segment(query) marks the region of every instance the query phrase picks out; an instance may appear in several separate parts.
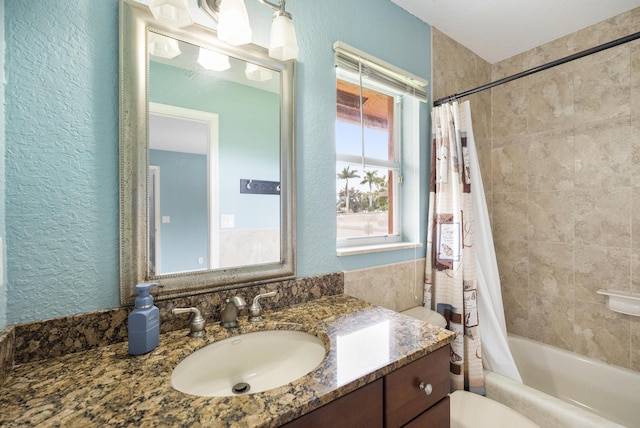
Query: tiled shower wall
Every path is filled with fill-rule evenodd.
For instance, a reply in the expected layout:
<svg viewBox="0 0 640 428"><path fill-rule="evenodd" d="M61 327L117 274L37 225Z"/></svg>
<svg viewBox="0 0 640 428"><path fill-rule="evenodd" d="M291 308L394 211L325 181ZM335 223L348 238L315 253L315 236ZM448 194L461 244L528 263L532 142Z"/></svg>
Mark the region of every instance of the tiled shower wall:
<svg viewBox="0 0 640 428"><path fill-rule="evenodd" d="M601 288L640 292L640 41L634 41L495 88L490 91L491 114L486 110L486 103L472 98L472 115L483 118L490 115L489 142L475 129L479 147L487 198L492 211L492 223L502 283L508 331L640 372L640 318L615 313L606 308L604 297L595 293ZM441 50L457 44L434 30L434 90L451 93L450 81L459 68L478 72L473 76L481 80L489 66L492 80L496 80L635 32L640 28L639 8L493 65L470 53L467 65L455 55L446 56ZM462 90L477 86L477 81L465 81ZM465 49L457 45L456 51Z"/></svg>

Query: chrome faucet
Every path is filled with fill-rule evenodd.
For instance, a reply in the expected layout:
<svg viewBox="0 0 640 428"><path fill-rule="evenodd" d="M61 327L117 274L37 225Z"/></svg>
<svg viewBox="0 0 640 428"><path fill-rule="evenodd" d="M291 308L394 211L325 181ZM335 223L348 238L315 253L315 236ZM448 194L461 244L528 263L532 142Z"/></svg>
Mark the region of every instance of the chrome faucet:
<svg viewBox="0 0 640 428"><path fill-rule="evenodd" d="M221 319L221 325L226 328L233 328L238 326L237 319L237 312L242 309L246 307L246 303L243 297L239 296L235 296L230 299L226 299L225 301L227 304L222 312Z"/></svg>
<svg viewBox="0 0 640 428"><path fill-rule="evenodd" d="M192 313L193 315L190 322L190 331L189 336L194 337L204 337L205 333L205 329L204 328L205 324L205 320L198 309L193 307L191 308L173 308L172 311L173 314Z"/></svg>
<svg viewBox="0 0 640 428"><path fill-rule="evenodd" d="M257 295L253 300L252 304L249 308L249 321L253 322L262 321L262 308L259 302L260 299L264 297L272 297L276 295L276 291L266 293Z"/></svg>

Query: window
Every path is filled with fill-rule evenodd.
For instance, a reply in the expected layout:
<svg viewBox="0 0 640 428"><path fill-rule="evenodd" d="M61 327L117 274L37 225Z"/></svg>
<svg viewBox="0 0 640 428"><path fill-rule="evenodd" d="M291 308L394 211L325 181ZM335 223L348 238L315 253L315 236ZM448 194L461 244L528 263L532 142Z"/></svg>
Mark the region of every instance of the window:
<svg viewBox="0 0 640 428"><path fill-rule="evenodd" d="M382 66L356 50L338 42L336 46L336 129L336 216L338 248L358 247L402 242L405 236L403 223L408 217L402 213L404 205L402 184L404 179L403 166L403 144L418 144L417 139L419 124L417 120L406 120L403 116L405 108L417 109L415 99L427 99L423 86L416 89L415 78L406 78L394 68ZM404 141L407 135L412 135L411 141ZM406 131L402 126L416 129ZM410 117L418 117L410 113Z"/></svg>
<svg viewBox="0 0 640 428"><path fill-rule="evenodd" d="M336 152L337 156L336 170L337 182L337 237L339 241L360 238L385 237L386 240L399 241L400 223L399 209L399 198L396 199L398 182L402 177L399 146L399 137L400 97L384 90L363 86L362 93L362 118L360 110L360 86L349 81L347 76L337 78Z"/></svg>

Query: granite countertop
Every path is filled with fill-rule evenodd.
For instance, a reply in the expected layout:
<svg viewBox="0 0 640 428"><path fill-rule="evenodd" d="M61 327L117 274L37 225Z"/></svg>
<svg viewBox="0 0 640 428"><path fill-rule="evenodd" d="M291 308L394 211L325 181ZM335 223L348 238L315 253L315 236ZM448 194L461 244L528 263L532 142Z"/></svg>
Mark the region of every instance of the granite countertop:
<svg viewBox="0 0 640 428"><path fill-rule="evenodd" d="M148 426L277 427L381 377L453 341L454 333L345 295L325 297L275 312L266 313L262 322L250 324L243 315L239 328L225 329L217 325L208 325L205 339L190 338L184 330L162 334L158 348L142 356L129 356L125 342L51 359L16 366L0 392L0 426ZM305 331L319 336L330 347L325 360L309 374L287 385L260 393L229 397L200 397L179 392L171 387L170 376L176 365L193 351L216 341L238 334L271 329L289 329Z"/></svg>

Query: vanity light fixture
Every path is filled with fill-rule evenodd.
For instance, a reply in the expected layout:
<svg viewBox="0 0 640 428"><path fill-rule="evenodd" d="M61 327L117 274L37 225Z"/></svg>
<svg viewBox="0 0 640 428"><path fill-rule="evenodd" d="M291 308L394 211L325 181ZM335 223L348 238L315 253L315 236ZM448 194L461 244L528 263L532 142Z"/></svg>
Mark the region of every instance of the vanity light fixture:
<svg viewBox="0 0 640 428"><path fill-rule="evenodd" d="M279 0L279 4L274 4L267 0L258 0L263 4L276 10L273 18L270 35L269 48L269 56L284 61L297 58L299 51L297 40L291 14L285 10L285 0Z"/></svg>
<svg viewBox="0 0 640 428"><path fill-rule="evenodd" d="M230 68L230 63L229 58L227 55L214 51L206 49L201 47L199 51L198 63L207 70L220 71L226 70Z"/></svg>
<svg viewBox="0 0 640 428"><path fill-rule="evenodd" d="M244 0L199 0L199 7L218 22L218 39L237 46L251 42L251 32ZM271 57L284 61L297 58L299 50L291 14L285 10L285 0L278 0L277 4L267 0L258 0L264 5L276 10L273 18L268 49Z"/></svg>
<svg viewBox="0 0 640 428"><path fill-rule="evenodd" d="M171 59L181 54L178 41L175 39L151 32L148 32L148 40L149 54L158 57L169 59Z"/></svg>
<svg viewBox="0 0 640 428"><path fill-rule="evenodd" d="M252 31L249 22L247 10L243 0L222 0L219 7L219 16L217 32L220 40L235 46L251 43Z"/></svg>
<svg viewBox="0 0 640 428"><path fill-rule="evenodd" d="M199 8L205 12L218 22L217 33L220 40L235 46L251 43L251 39L252 33L244 0L199 0Z"/></svg>
<svg viewBox="0 0 640 428"><path fill-rule="evenodd" d="M166 25L181 28L193 24L193 20L188 3L188 0L150 0L149 7L156 21L157 21Z"/></svg>

